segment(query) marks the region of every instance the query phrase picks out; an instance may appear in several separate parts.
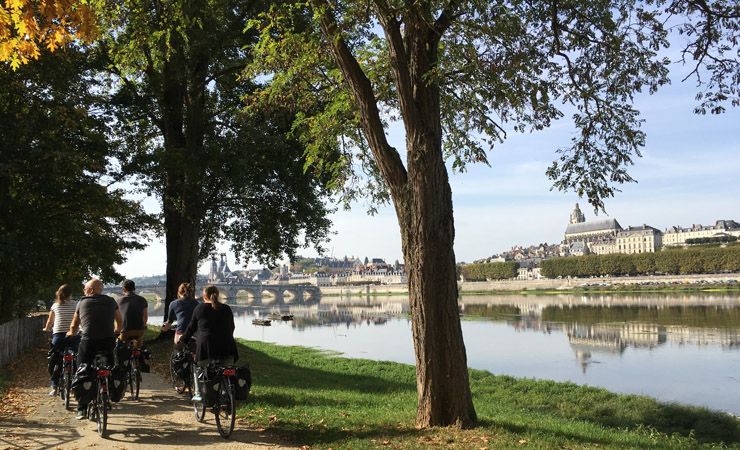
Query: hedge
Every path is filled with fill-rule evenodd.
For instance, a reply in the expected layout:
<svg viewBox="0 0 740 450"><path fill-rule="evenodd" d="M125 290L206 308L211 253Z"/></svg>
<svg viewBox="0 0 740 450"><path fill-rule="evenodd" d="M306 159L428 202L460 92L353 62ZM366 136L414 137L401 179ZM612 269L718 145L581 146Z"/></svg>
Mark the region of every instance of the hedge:
<svg viewBox="0 0 740 450"><path fill-rule="evenodd" d="M541 261L540 266L542 276L548 278L567 277L586 277L606 275L694 274L724 272L740 272L740 246L733 246L724 248L707 248L671 249L653 253L596 255L560 258L554 258Z"/></svg>

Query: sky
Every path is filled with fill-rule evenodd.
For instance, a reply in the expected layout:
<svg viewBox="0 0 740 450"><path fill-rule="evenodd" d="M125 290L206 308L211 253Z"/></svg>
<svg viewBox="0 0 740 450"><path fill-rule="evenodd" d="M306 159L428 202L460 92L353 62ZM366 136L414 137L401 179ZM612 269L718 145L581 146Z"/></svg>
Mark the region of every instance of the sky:
<svg viewBox="0 0 740 450"><path fill-rule="evenodd" d="M623 185L614 197L605 200L606 213L602 212L597 216L589 204L574 193L550 190L552 183L544 173L557 157L556 150L568 146L574 130L570 117L565 117L548 129L534 133L510 134L507 140L489 152L490 167L481 164L469 166L466 173L450 173L456 233L455 252L457 262L469 262L506 251L517 245L527 246L561 241L576 202L588 221L614 217L622 227L645 224L664 231L671 226L713 225L717 220L728 219L740 222L740 108L729 109L723 115L694 115L696 84L691 80L680 82L681 67L672 67L673 83L652 95L640 95L634 103L645 122L642 127L647 136L645 146L628 171L637 182ZM383 206L375 216L366 215L367 205L361 202L354 205L351 211L338 211L332 216L334 236L325 246L328 256L382 258L388 262L403 261L399 228L392 206ZM164 274L166 261L164 241L157 239L147 249L129 254L127 263L116 267L123 276L132 277ZM405 160L404 139L401 126L389 129L389 139ZM226 243L220 249L226 252L231 269L260 267L255 264L236 265ZM143 204L149 212L158 209L155 199L146 199ZM314 250L298 251L302 256L318 256ZM207 263L203 263L199 272L207 273Z"/></svg>

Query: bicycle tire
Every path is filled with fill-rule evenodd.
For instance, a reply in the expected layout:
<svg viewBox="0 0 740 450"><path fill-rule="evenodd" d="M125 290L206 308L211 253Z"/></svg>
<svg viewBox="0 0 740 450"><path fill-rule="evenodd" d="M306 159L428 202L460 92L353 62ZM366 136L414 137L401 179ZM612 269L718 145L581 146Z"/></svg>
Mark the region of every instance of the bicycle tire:
<svg viewBox="0 0 740 450"><path fill-rule="evenodd" d="M135 401L139 399L140 387L142 379L141 371L140 369L140 365L136 364L134 367L134 374L135 376L134 381L135 385L133 397Z"/></svg>
<svg viewBox="0 0 740 450"><path fill-rule="evenodd" d="M204 420L206 409L206 407L205 402L193 402L194 414L197 421L202 423Z"/></svg>
<svg viewBox="0 0 740 450"><path fill-rule="evenodd" d="M71 392L72 376L70 372L67 372L65 367L65 371L63 375L61 390L63 394L64 402L65 409L69 409L70 403L70 398L72 394Z"/></svg>
<svg viewBox="0 0 740 450"><path fill-rule="evenodd" d="M109 406L109 402L106 383L104 380L98 390L98 395L96 399L95 407L96 411L97 431L99 435L104 438L106 437L107 429L107 422Z"/></svg>
<svg viewBox="0 0 740 450"><path fill-rule="evenodd" d="M214 408L215 419L218 430L221 436L225 438L229 437L233 431L235 422L235 402L233 385L228 377L225 377L219 384L219 391L217 404Z"/></svg>

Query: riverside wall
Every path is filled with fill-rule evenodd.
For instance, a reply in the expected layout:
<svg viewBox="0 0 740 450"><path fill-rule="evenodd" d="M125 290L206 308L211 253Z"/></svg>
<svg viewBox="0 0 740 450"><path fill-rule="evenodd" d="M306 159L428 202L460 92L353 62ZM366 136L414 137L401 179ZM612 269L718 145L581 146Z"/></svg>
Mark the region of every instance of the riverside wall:
<svg viewBox="0 0 740 450"><path fill-rule="evenodd" d="M726 282L730 280L740 281L740 273L733 273L729 274L706 274L615 277L549 279L519 280L477 281L458 282L459 292L521 291L526 290L572 290L580 288L585 284L593 285L598 284L614 285L656 283L678 283L682 284L705 281L710 283L715 282ZM320 286L322 295L351 296L362 295L389 295L407 293L407 285L364 285L342 286Z"/></svg>

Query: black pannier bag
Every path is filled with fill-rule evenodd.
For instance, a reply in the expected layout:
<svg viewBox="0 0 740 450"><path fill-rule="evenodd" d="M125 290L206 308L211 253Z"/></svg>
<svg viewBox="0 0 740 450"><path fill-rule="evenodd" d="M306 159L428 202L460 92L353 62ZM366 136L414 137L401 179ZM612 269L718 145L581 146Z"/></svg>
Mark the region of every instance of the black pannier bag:
<svg viewBox="0 0 740 450"><path fill-rule="evenodd" d="M93 389L97 375L95 367L84 363L79 366L72 383L72 390L76 399L80 404L85 405L92 401L94 398L96 393L94 389Z"/></svg>
<svg viewBox="0 0 740 450"><path fill-rule="evenodd" d="M187 350L183 350L176 353L173 359L173 367L174 371L179 378L184 381L189 381L190 373L190 365L193 364L188 351Z"/></svg>
<svg viewBox="0 0 740 450"><path fill-rule="evenodd" d="M128 369L122 366L118 365L111 370L110 383L110 397L113 402L119 402L123 397L126 391L126 378Z"/></svg>
<svg viewBox="0 0 740 450"><path fill-rule="evenodd" d="M206 402L206 406L210 407L215 405L218 399L218 393L219 387L218 378L218 368L211 366L204 368L198 368L197 376L202 387L204 396L204 401Z"/></svg>
<svg viewBox="0 0 740 450"><path fill-rule="evenodd" d="M152 356L152 352L146 347L142 346L140 356L141 354L140 363L140 369L142 373L150 373L150 366L149 362Z"/></svg>
<svg viewBox="0 0 740 450"><path fill-rule="evenodd" d="M244 365L236 368L236 377L235 396L236 400L247 400L249 392L250 391L252 382L251 377L251 372L248 364Z"/></svg>
<svg viewBox="0 0 740 450"><path fill-rule="evenodd" d="M114 349L114 366L121 366L125 368L128 368L130 364L131 352L128 348L128 346L124 341L117 340Z"/></svg>
<svg viewBox="0 0 740 450"><path fill-rule="evenodd" d="M63 354L59 351L53 347L47 352L47 359L48 371L53 380L58 381L60 377L63 364Z"/></svg>

